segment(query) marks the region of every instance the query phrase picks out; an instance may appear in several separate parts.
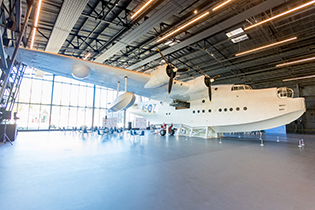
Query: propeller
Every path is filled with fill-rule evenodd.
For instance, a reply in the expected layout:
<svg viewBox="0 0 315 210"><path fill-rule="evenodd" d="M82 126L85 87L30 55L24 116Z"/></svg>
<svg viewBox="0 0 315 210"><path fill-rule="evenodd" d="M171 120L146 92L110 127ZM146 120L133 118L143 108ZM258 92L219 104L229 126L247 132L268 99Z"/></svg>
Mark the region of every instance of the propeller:
<svg viewBox="0 0 315 210"><path fill-rule="evenodd" d="M212 93L211 88L212 82L215 82L213 81L221 76L219 75L217 75L212 78L204 73L199 67L198 65L197 67L205 77L204 78L205 85L208 87L208 92L210 103L212 98Z"/></svg>
<svg viewBox="0 0 315 210"><path fill-rule="evenodd" d="M174 65L167 61L167 60L158 48L158 51L163 59L164 59L167 65L166 72L170 79L169 78L168 89L168 94L170 94L172 87L173 81L176 75L176 72L185 72L189 70L190 69L185 68L177 69Z"/></svg>

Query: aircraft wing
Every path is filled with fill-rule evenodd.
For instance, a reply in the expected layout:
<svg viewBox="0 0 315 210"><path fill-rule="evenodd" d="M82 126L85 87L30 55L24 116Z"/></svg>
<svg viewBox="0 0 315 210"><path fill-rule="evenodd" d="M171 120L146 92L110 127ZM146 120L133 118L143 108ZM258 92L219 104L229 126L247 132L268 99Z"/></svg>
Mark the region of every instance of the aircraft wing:
<svg viewBox="0 0 315 210"><path fill-rule="evenodd" d="M144 89L143 86L147 83L150 78L150 74L143 73L129 70L93 62L62 55L43 51L34 50L23 48L19 48L16 59L18 61L42 71L69 78L75 79L72 75L72 68L74 64L81 64L90 67L90 73L88 77L79 81L86 82L113 89L117 89L117 84L120 80L120 90L124 90L124 85L125 81L123 77L128 76L127 85L127 91L135 93L135 94L147 97L151 97L153 92L156 92L156 90ZM10 55L12 54L14 48L9 48L5 51Z"/></svg>
<svg viewBox="0 0 315 210"><path fill-rule="evenodd" d="M87 78L79 80L81 81L90 83L116 90L118 81L120 81L120 91L124 91L125 85L125 76L127 76L127 91L135 94L154 99L167 102L176 99L188 101L191 97L198 98L207 97L206 93L195 92L194 94L184 94L190 87L190 82L183 82L174 80L171 96L167 94L167 83L159 87L153 88L144 88L145 84L152 78L152 74L150 74L139 72L121 68L79 59L49 52L23 48L19 48L17 53L16 60L24 64L42 71L69 78L75 79L72 75L72 71L73 65L83 65L90 68L90 72ZM7 54L12 55L13 51L13 48L7 48L6 50Z"/></svg>

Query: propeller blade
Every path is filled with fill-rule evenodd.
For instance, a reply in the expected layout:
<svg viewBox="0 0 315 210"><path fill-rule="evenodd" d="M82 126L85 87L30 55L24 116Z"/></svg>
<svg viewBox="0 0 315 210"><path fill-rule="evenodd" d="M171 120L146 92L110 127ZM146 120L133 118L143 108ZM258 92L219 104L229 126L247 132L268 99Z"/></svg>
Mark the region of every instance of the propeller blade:
<svg viewBox="0 0 315 210"><path fill-rule="evenodd" d="M221 76L219 75L215 76L212 78L211 78L202 71L199 67L198 65L197 67L205 77L204 80L205 84L208 88L208 92L210 103L212 99L212 93L211 86L213 81L219 77Z"/></svg>
<svg viewBox="0 0 315 210"><path fill-rule="evenodd" d="M212 78L214 80L220 77L220 75L217 75Z"/></svg>
<svg viewBox="0 0 315 210"><path fill-rule="evenodd" d="M183 68L182 69L178 69L177 72L184 72L189 71L189 69Z"/></svg>
<svg viewBox="0 0 315 210"><path fill-rule="evenodd" d="M201 72L205 77L206 75L199 67L198 65L197 67Z"/></svg>
<svg viewBox="0 0 315 210"><path fill-rule="evenodd" d="M173 66L171 65L167 65L166 70L167 75L170 77L171 77L171 76L174 71L173 70Z"/></svg>
<svg viewBox="0 0 315 210"><path fill-rule="evenodd" d="M172 72L172 73L169 80L168 89L168 94L172 93L171 92L173 81L174 77L176 76L176 72Z"/></svg>
<svg viewBox="0 0 315 210"><path fill-rule="evenodd" d="M167 64L169 65L169 63L159 49L158 50L158 51L163 59L164 59Z"/></svg>
<svg viewBox="0 0 315 210"><path fill-rule="evenodd" d="M167 60L159 49L158 50L158 51L163 59L164 59L167 64L166 72L169 77L170 77L168 87L168 94L172 93L171 92L173 81L176 75L177 70L179 72L185 72L190 70L185 68L179 69L178 69L173 65L167 61Z"/></svg>
<svg viewBox="0 0 315 210"><path fill-rule="evenodd" d="M208 88L208 92L210 103L212 99L211 85L211 83L210 81Z"/></svg>
<svg viewBox="0 0 315 210"><path fill-rule="evenodd" d="M206 75L204 78L204 82L205 84L208 88L208 92L210 103L212 99L211 86L211 82L212 84L211 80L213 80L208 76Z"/></svg>

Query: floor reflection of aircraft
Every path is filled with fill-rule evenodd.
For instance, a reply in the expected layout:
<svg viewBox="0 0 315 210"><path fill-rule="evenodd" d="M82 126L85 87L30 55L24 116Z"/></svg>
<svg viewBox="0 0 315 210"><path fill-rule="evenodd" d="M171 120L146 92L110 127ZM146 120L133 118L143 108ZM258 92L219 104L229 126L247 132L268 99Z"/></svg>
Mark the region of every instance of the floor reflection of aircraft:
<svg viewBox="0 0 315 210"><path fill-rule="evenodd" d="M61 55L39 51L20 48L16 60L43 71L70 78L74 77L83 81L115 89L117 88L117 84L120 83L120 87L128 87L128 92L121 95L116 99L111 108L112 112L130 107L129 111L146 118L152 123L161 124L162 121L168 124L174 123L181 126L180 131L184 130L187 132L200 132L204 128L206 137L212 136L215 137L217 133L230 132L242 132L267 129L283 125L291 122L300 117L305 111L305 105L304 98L293 98L293 91L288 88L271 88L254 90L247 85L221 85L211 86L213 79L204 74L204 75L187 82L173 80L178 69L168 63L156 69L149 74L139 72L78 59ZM143 96L153 99L149 101L134 104L134 94ZM10 55L11 48L6 50Z"/></svg>

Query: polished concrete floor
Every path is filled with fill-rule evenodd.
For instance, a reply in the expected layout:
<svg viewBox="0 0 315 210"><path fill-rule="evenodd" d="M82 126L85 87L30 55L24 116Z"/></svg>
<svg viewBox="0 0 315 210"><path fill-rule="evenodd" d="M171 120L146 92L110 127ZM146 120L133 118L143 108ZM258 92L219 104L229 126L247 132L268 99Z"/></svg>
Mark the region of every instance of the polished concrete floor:
<svg viewBox="0 0 315 210"><path fill-rule="evenodd" d="M228 137L222 138L222 143L217 139L206 140L201 138L173 137L162 137L158 135L147 133L145 137L130 137L126 135L122 138L117 137L109 138L94 136L83 138L73 134L61 132L20 132L18 137L13 146L9 144L0 144L0 210L50 209L54 210L67 209L135 209L140 210L155 209L159 210L172 209L191 210L195 209L246 210L278 210L283 209L287 210L300 209L306 210L315 209L315 136L307 135L303 136L299 135L281 136L279 143L275 142L277 136L266 136L265 146L261 147L257 137L253 136ZM305 147L299 148L297 143L300 138L304 139Z"/></svg>

